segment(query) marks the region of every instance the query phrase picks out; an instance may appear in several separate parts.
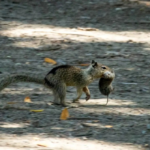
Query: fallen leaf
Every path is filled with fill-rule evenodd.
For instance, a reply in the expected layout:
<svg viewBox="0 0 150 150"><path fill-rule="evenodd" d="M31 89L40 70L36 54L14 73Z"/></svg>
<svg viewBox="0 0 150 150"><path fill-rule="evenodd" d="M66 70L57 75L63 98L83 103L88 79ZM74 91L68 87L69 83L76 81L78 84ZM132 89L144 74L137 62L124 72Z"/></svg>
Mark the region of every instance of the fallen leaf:
<svg viewBox="0 0 150 150"><path fill-rule="evenodd" d="M81 66L89 66L89 64L78 64Z"/></svg>
<svg viewBox="0 0 150 150"><path fill-rule="evenodd" d="M47 145L43 144L37 144L38 146L47 147Z"/></svg>
<svg viewBox="0 0 150 150"><path fill-rule="evenodd" d="M29 110L32 112L43 112L44 110L45 109L42 109L38 110Z"/></svg>
<svg viewBox="0 0 150 150"><path fill-rule="evenodd" d="M48 58L45 58L44 61L48 63L54 64L54 65L58 63L52 59Z"/></svg>
<svg viewBox="0 0 150 150"><path fill-rule="evenodd" d="M67 120L68 117L69 119L69 113L67 108L63 109L61 114L60 117L61 120Z"/></svg>
<svg viewBox="0 0 150 150"><path fill-rule="evenodd" d="M99 120L95 120L92 122L96 123L100 121Z"/></svg>
<svg viewBox="0 0 150 150"><path fill-rule="evenodd" d="M32 121L30 120L25 120L24 123L30 123Z"/></svg>
<svg viewBox="0 0 150 150"><path fill-rule="evenodd" d="M24 102L31 103L32 102L30 98L31 97L26 96L28 97L25 97Z"/></svg>
<svg viewBox="0 0 150 150"><path fill-rule="evenodd" d="M106 128L113 128L113 126L109 125L105 125Z"/></svg>

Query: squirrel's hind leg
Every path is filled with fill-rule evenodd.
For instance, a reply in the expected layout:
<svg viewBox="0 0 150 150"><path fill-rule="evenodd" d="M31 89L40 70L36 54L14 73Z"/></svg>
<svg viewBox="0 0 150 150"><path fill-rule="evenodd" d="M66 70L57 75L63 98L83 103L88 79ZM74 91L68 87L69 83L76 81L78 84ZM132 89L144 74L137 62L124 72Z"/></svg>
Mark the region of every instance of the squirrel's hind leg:
<svg viewBox="0 0 150 150"><path fill-rule="evenodd" d="M53 99L54 104L59 105L60 105L60 100L59 96L57 92L53 90L54 100Z"/></svg>

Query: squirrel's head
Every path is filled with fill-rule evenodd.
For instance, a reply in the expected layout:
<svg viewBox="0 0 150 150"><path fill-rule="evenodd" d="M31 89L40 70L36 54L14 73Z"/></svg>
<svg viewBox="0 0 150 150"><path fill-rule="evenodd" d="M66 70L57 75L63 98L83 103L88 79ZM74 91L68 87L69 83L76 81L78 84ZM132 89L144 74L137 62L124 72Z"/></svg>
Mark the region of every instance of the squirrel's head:
<svg viewBox="0 0 150 150"><path fill-rule="evenodd" d="M92 73L94 78L114 78L115 76L115 74L113 70L107 66L106 66L102 64L100 64L96 62L95 62L93 59L91 63L91 67Z"/></svg>

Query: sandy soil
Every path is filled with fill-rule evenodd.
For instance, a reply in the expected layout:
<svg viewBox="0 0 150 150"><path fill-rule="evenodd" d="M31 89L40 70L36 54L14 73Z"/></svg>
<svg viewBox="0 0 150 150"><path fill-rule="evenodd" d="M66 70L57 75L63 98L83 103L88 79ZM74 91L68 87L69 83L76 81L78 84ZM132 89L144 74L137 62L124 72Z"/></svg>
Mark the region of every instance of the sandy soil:
<svg viewBox="0 0 150 150"><path fill-rule="evenodd" d="M2 0L0 7L0 76L1 78L9 74L20 73L35 74L44 77L54 65L44 62L44 58L48 57L57 61L57 65L65 64L69 64L84 68L81 64L87 64L93 59L110 67L115 69L116 77L113 83L115 90L110 96L110 100L107 107L103 105L106 103L106 97L100 94L98 87L98 81L96 81L89 86L91 93L91 99L86 102L84 94L81 99L79 107L69 109L70 116L76 118L83 118L81 119L72 119L64 121L59 120L60 115L63 108L59 106L52 105L52 101L53 97L51 92L40 85L29 83L16 83L6 88L1 92L0 97L0 150L47 150L89 150L93 149L100 150L141 150L150 149L150 73L149 69L150 59L150 2L146 1L130 0L63 0L59 1L53 0L30 0L32 1L24 0ZM75 95L75 88L69 88L67 94L67 100L71 101ZM23 99L27 96L31 97L32 103L25 103ZM43 109L43 111L38 113L30 112L31 109Z"/></svg>

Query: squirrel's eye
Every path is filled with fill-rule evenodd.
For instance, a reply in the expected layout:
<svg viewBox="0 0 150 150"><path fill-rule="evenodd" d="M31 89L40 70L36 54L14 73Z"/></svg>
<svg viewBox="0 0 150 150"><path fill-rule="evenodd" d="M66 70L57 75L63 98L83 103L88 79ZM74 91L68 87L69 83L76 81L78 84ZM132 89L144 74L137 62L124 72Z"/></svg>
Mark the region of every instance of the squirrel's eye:
<svg viewBox="0 0 150 150"><path fill-rule="evenodd" d="M102 66L102 69L106 69L106 67L104 66Z"/></svg>

